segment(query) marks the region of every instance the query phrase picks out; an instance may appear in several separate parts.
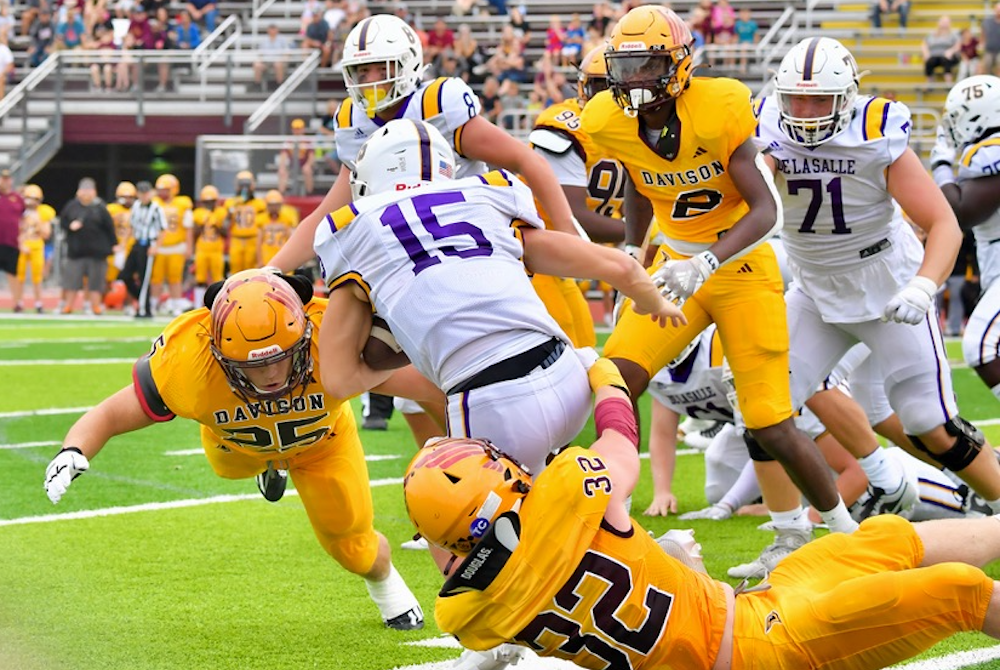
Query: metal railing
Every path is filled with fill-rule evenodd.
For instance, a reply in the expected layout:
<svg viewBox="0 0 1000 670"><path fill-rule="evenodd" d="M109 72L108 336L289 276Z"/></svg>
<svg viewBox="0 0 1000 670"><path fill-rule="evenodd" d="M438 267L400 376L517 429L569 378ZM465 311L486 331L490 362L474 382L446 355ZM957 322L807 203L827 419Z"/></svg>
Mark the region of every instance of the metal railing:
<svg viewBox="0 0 1000 670"><path fill-rule="evenodd" d="M299 149L311 148L314 152L314 172L327 152L333 152L333 138L313 135L200 135L196 141L195 166L196 192L207 184L214 184L223 196L230 195L234 192L236 174L247 169L256 175L257 190L261 193L276 186L278 155L287 153L288 183L294 191L302 172L296 156ZM327 179L333 179L336 175L326 174ZM320 182L320 174L315 177Z"/></svg>
<svg viewBox="0 0 1000 670"><path fill-rule="evenodd" d="M318 87L318 82L315 74L321 58L319 51L313 51L285 80L249 117L244 126L244 133L253 134L261 125L267 119L278 109L282 107L282 127L284 127L284 104L288 97L304 83L310 81L313 88L312 93L315 100Z"/></svg>
<svg viewBox="0 0 1000 670"><path fill-rule="evenodd" d="M62 127L61 110L57 104L50 118L46 132L37 138L29 128L29 105L33 92L59 68L59 59L51 56L31 72L0 101L0 119L10 116L16 109L20 108L21 120L20 139L17 157L9 166L16 183L23 183L57 152L62 142ZM37 118L38 114L36 110L30 117Z"/></svg>

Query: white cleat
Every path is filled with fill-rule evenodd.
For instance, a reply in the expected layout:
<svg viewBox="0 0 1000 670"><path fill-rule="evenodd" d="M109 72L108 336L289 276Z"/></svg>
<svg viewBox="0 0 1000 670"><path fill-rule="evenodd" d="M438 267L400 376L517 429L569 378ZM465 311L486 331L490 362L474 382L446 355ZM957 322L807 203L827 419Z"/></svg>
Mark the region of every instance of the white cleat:
<svg viewBox="0 0 1000 670"><path fill-rule="evenodd" d="M775 541L763 549L758 558L748 563L742 564L729 569L727 573L729 577L739 579L762 579L778 565L780 561L797 549L803 546L812 539L812 527L808 529L782 529L775 531Z"/></svg>
<svg viewBox="0 0 1000 670"><path fill-rule="evenodd" d="M466 649L450 668L450 670L502 670L506 667L516 665L526 655L526 649L517 645L506 643L487 651L475 651Z"/></svg>

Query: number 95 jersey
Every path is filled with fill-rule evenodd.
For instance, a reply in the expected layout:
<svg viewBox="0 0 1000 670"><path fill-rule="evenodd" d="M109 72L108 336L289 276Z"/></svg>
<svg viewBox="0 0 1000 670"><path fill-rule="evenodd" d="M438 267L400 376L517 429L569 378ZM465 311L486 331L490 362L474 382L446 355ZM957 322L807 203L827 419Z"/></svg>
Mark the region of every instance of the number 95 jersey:
<svg viewBox="0 0 1000 670"><path fill-rule="evenodd" d="M291 395L272 401L246 402L230 389L224 371L210 351L211 313L204 308L191 311L173 320L154 342L151 351L137 361L133 369L134 388L144 412L155 421L168 421L177 416L194 420L213 433L219 445L227 449L254 455L289 457L303 449L335 439L334 426L342 413L351 411L348 404L330 401L318 379L317 339L327 300L313 299L305 307L307 317L314 323L311 348L314 371L303 394L300 387Z"/></svg>
<svg viewBox="0 0 1000 670"><path fill-rule="evenodd" d="M328 288L334 290L350 281L363 288L377 313L383 317L415 367L439 388L450 389L484 369L554 337L567 340L534 291L522 263L523 250L519 227L543 228L529 188L507 172L500 170L460 180L437 180L409 190L376 194L362 199L327 216L317 229L314 244Z"/></svg>

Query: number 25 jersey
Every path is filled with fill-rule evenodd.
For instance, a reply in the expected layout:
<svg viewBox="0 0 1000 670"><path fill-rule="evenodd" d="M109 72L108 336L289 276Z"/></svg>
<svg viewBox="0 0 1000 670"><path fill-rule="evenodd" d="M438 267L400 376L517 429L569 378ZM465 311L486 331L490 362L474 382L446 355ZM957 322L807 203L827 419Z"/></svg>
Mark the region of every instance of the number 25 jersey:
<svg viewBox="0 0 1000 670"><path fill-rule="evenodd" d="M668 238L689 242L712 244L749 210L728 173L730 157L737 148L752 136L756 123L752 107L750 90L734 79L694 77L688 89L677 98L676 110L681 122L680 143L676 158L671 161L658 154L645 137L639 119L627 117L608 91L603 91L587 102L582 115L583 129L599 147L603 154L624 164L638 192L651 201L656 222Z"/></svg>
<svg viewBox="0 0 1000 670"><path fill-rule="evenodd" d="M328 286L332 291L350 281L364 289L378 314L387 321L393 334L416 368L441 389L450 389L486 368L556 336L566 339L536 294L525 272L519 227L543 228L529 189L509 173L501 170L458 180L437 180L406 191L382 193L366 197L327 216L319 225L313 242Z"/></svg>

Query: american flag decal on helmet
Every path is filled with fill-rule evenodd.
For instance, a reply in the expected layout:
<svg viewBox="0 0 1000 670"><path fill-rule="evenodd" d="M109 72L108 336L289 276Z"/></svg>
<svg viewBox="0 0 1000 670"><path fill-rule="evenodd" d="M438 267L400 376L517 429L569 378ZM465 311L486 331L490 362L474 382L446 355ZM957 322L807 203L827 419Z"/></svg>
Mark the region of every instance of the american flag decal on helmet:
<svg viewBox="0 0 1000 670"><path fill-rule="evenodd" d="M439 174L444 177L449 179L453 178L453 170L452 166L445 161L440 159L438 170Z"/></svg>

